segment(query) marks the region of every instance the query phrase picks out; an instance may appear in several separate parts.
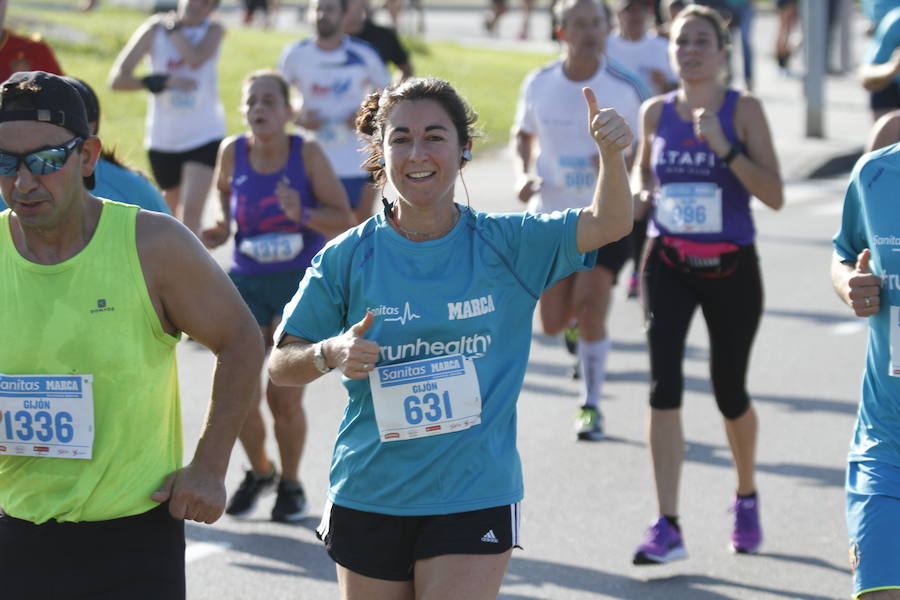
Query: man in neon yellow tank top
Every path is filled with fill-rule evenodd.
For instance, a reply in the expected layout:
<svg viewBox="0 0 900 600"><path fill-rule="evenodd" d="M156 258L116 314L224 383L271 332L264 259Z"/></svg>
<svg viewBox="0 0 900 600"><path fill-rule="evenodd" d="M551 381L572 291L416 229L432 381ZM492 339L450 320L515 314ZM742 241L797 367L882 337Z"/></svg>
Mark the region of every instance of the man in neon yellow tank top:
<svg viewBox="0 0 900 600"><path fill-rule="evenodd" d="M92 197L82 180L92 173L101 147L99 139L89 134L84 106L78 92L63 79L43 72L17 73L0 86L0 189L12 209L0 213L0 327L0 503L0 596L12 598L184 598L184 519L212 523L224 512L224 474L263 359L262 341L254 320L229 281L192 234L171 217ZM219 355L207 420L192 461L182 469L182 437L175 350L182 330Z"/></svg>

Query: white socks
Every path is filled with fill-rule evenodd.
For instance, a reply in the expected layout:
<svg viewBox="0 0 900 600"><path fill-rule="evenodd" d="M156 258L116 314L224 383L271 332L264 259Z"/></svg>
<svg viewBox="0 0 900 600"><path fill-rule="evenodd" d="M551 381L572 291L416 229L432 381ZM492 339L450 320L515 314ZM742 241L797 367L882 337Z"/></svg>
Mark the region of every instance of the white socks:
<svg viewBox="0 0 900 600"><path fill-rule="evenodd" d="M603 340L588 342L582 339L578 341L578 356L580 364L582 388L582 406L597 408L602 393L602 389L606 374L606 363L612 341L608 337Z"/></svg>

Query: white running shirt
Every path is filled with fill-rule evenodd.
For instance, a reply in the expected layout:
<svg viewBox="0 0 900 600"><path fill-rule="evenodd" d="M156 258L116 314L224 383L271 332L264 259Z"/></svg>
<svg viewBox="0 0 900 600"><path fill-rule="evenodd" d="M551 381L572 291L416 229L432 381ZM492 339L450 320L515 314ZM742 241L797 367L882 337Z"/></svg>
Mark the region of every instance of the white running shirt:
<svg viewBox="0 0 900 600"><path fill-rule="evenodd" d="M341 46L334 50L323 50L310 38L288 45L283 51L277 68L301 96L304 110L314 110L325 123L319 130L308 134L320 143L339 178L360 177L367 175L361 167L364 157L361 151L366 145L347 123L348 116L356 113L367 94L388 85L390 78L388 71L374 48L359 39L345 36Z"/></svg>
<svg viewBox="0 0 900 600"><path fill-rule="evenodd" d="M150 94L146 123L145 148L165 152L183 152L197 148L225 137L226 129L224 110L219 96L217 73L218 51L198 68L193 68L188 65L163 28L158 26L154 35L149 55L152 73L161 73L194 79L197 84L196 89L188 92L168 89L156 94ZM200 43L212 23L208 19L197 26L181 28L182 33L193 44Z"/></svg>
<svg viewBox="0 0 900 600"><path fill-rule="evenodd" d="M533 212L547 212L587 206L592 202L598 167L597 147L588 130L588 110L582 91L582 87L589 87L594 91L600 107L612 107L625 119L637 139L640 105L649 95L637 76L612 60L604 58L593 76L583 81L572 81L564 73L563 60L559 59L531 72L523 82L517 108L514 130L535 136L539 148L535 161L536 174L541 180L539 193L533 197L528 209Z"/></svg>
<svg viewBox="0 0 900 600"><path fill-rule="evenodd" d="M639 40L634 41L623 38L618 32L613 32L607 37L606 54L640 77L645 86L655 95L659 95L665 91L654 84L650 74L652 70L659 70L668 82L676 82L677 78L670 64L668 56L668 40L652 33L647 33Z"/></svg>

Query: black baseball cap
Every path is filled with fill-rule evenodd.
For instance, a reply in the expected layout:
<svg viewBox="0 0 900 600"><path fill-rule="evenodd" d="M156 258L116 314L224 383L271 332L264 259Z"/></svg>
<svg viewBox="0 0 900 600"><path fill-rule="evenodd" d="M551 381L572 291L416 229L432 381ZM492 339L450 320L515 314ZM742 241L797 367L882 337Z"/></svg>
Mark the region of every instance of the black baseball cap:
<svg viewBox="0 0 900 600"><path fill-rule="evenodd" d="M89 125L93 122L97 124L94 133L95 136L99 130L100 112L99 101L93 88L86 82L80 79L68 76L61 77L76 89L81 97L85 107L87 120Z"/></svg>
<svg viewBox="0 0 900 600"><path fill-rule="evenodd" d="M59 76L42 71L26 71L15 73L0 85L0 123L12 121L31 121L46 122L62 127L83 138L90 137L87 114L83 100L75 87Z"/></svg>
<svg viewBox="0 0 900 600"><path fill-rule="evenodd" d="M0 123L14 121L30 121L47 122L67 129L79 137L86 139L92 135L88 123L90 119L82 91L67 78L41 71L16 72L0 85ZM92 173L82 179L86 188L93 191L95 185L95 175ZM99 105L93 92L85 94L94 98L93 107L99 119Z"/></svg>

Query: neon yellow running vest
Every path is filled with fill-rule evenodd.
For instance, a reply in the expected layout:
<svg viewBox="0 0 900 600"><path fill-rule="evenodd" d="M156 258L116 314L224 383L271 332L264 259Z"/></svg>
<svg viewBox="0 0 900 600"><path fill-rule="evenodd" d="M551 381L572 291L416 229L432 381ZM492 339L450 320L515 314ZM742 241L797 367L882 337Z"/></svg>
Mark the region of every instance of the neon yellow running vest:
<svg viewBox="0 0 900 600"><path fill-rule="evenodd" d="M137 207L105 201L93 239L77 255L57 265L38 265L23 258L12 243L8 209L0 215L0 374L89 374L93 376L94 416L93 456L90 460L0 455L0 506L8 515L36 523L52 520L77 522L106 520L143 513L158 505L148 498L169 473L182 466L182 436L175 347L178 339L164 332L147 291L136 248L135 235Z"/></svg>

